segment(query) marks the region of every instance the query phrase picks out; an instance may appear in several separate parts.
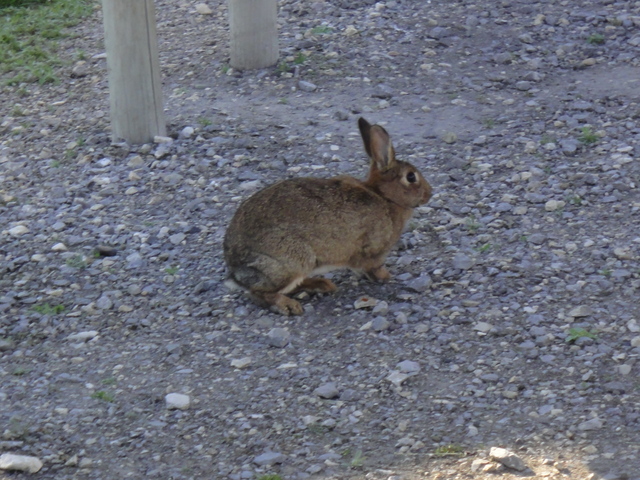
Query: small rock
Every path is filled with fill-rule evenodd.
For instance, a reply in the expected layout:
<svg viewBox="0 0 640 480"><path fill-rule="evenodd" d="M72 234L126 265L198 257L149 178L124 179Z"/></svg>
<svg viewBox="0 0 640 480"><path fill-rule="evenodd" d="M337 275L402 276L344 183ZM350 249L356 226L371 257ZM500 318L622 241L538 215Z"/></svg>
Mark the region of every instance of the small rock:
<svg viewBox="0 0 640 480"><path fill-rule="evenodd" d="M283 454L276 452L266 452L266 453L259 455L254 458L254 463L260 466L268 466L282 463L286 458Z"/></svg>
<svg viewBox="0 0 640 480"><path fill-rule="evenodd" d="M74 66L72 69L71 73L71 77L75 78L79 78L86 77L89 73L89 66L86 61L78 61Z"/></svg>
<svg viewBox="0 0 640 480"><path fill-rule="evenodd" d="M63 243L56 243L51 249L52 251L57 252L64 252L68 250L65 244Z"/></svg>
<svg viewBox="0 0 640 480"><path fill-rule="evenodd" d="M385 318L380 316L374 318L371 323L371 327L373 330L378 332L387 330L390 326L391 325L389 321Z"/></svg>
<svg viewBox="0 0 640 480"><path fill-rule="evenodd" d="M625 376L630 374L632 369L632 366L628 364L623 364L618 367L618 370L621 375Z"/></svg>
<svg viewBox="0 0 640 480"><path fill-rule="evenodd" d="M269 345L274 347L281 348L285 347L289 343L290 339L290 334L287 329L283 328L276 327L276 328L271 329L267 335L267 340Z"/></svg>
<svg viewBox="0 0 640 480"><path fill-rule="evenodd" d="M560 146L563 154L569 156L574 155L577 151L579 144L577 140L573 139L561 139L560 142Z"/></svg>
<svg viewBox="0 0 640 480"><path fill-rule="evenodd" d="M493 329L494 327L493 325L486 322L478 322L474 327L474 329L478 331L483 333L487 333Z"/></svg>
<svg viewBox="0 0 640 480"><path fill-rule="evenodd" d="M547 239L546 235L545 235L541 233L536 233L529 235L527 238L529 242L535 245L539 245L543 244L546 240Z"/></svg>
<svg viewBox="0 0 640 480"><path fill-rule="evenodd" d="M527 466L521 458L516 455L512 452L506 449L498 447L492 447L490 450L490 457L495 461L500 463L506 467L519 471L523 471L527 469Z"/></svg>
<svg viewBox="0 0 640 480"><path fill-rule="evenodd" d="M453 259L453 268L461 270L467 270L471 268L474 264L474 260L470 257L462 253L457 253Z"/></svg>
<svg viewBox="0 0 640 480"><path fill-rule="evenodd" d="M243 369L250 365L252 361L251 357L243 357L245 358L237 359L233 359L231 362L231 366L238 369Z"/></svg>
<svg viewBox="0 0 640 480"><path fill-rule="evenodd" d="M202 3L198 3L200 4L196 4L195 8L197 13L201 15L211 15L213 12L211 8L206 4Z"/></svg>
<svg viewBox="0 0 640 480"><path fill-rule="evenodd" d="M443 141L448 144L452 144L456 142L458 138L456 133L452 132L445 132L442 136L442 141Z"/></svg>
<svg viewBox="0 0 640 480"><path fill-rule="evenodd" d="M72 334L67 337L67 340L74 341L86 341L90 340L94 338L98 335L98 331L85 331Z"/></svg>
<svg viewBox="0 0 640 480"><path fill-rule="evenodd" d="M184 239L185 241L186 236L184 233L180 232L169 236L169 241L174 245L179 245Z"/></svg>
<svg viewBox="0 0 640 480"><path fill-rule="evenodd" d="M300 80L298 83L298 88L303 91L308 92L313 92L318 89L317 85L311 82Z"/></svg>
<svg viewBox="0 0 640 480"><path fill-rule="evenodd" d="M39 458L31 456L19 455L9 453L0 454L0 469L7 470L21 471L31 473L37 473L42 468L43 464Z"/></svg>
<svg viewBox="0 0 640 480"><path fill-rule="evenodd" d="M475 473L476 472L480 469L486 465L490 464L488 463L490 462L485 459L474 459L471 464L471 471Z"/></svg>
<svg viewBox="0 0 640 480"><path fill-rule="evenodd" d="M18 225L8 230L9 234L13 236L21 236L25 234L30 232L30 231L26 226L22 225Z"/></svg>
<svg viewBox="0 0 640 480"><path fill-rule="evenodd" d="M358 34L360 32L352 25L348 25L344 31L344 35L350 37L348 36L353 36Z"/></svg>
<svg viewBox="0 0 640 480"><path fill-rule="evenodd" d="M340 394L334 382L329 382L320 386L314 390L314 394L322 398L327 399L333 399L339 397Z"/></svg>
<svg viewBox="0 0 640 480"><path fill-rule="evenodd" d="M183 128L180 134L181 137L185 138L189 138L194 134L195 130L194 128L190 126L187 126Z"/></svg>
<svg viewBox="0 0 640 480"><path fill-rule="evenodd" d="M588 306L583 305L581 306L576 307L569 312L568 315L569 316L574 318L585 317L589 316L593 314L593 310Z"/></svg>
<svg viewBox="0 0 640 480"><path fill-rule="evenodd" d="M99 309L104 310L109 310L113 307L113 303L111 299L106 295L102 295L96 302L96 305Z"/></svg>
<svg viewBox="0 0 640 480"><path fill-rule="evenodd" d="M583 422L578 425L578 429L584 431L592 430L596 430L602 428L603 426L603 421L596 417Z"/></svg>
<svg viewBox="0 0 640 480"><path fill-rule="evenodd" d="M410 377L410 375L394 370L386 377L386 380L392 383L397 387L400 387L405 380Z"/></svg>
<svg viewBox="0 0 640 480"><path fill-rule="evenodd" d="M564 207L565 203L564 201L552 200L548 200L545 204L545 210L551 212L551 211L555 211L559 209Z"/></svg>
<svg viewBox="0 0 640 480"><path fill-rule="evenodd" d="M165 400L167 409L176 409L185 410L189 408L190 404L190 398L188 395L176 393L170 393L165 396Z"/></svg>
<svg viewBox="0 0 640 480"><path fill-rule="evenodd" d="M417 373L420 369L420 365L418 362L407 360L398 363L397 367L400 372L407 373Z"/></svg>
<svg viewBox="0 0 640 480"><path fill-rule="evenodd" d="M635 336L637 337L632 338L630 343L632 347L640 347L640 336Z"/></svg>
<svg viewBox="0 0 640 480"><path fill-rule="evenodd" d="M414 291L419 293L427 291L432 284L433 283L431 278L428 274L424 273L418 277L410 281L406 284L407 288Z"/></svg>
<svg viewBox="0 0 640 480"><path fill-rule="evenodd" d="M356 309L360 309L374 307L378 303L377 299L370 297L365 296L358 298L354 303L354 308Z"/></svg>

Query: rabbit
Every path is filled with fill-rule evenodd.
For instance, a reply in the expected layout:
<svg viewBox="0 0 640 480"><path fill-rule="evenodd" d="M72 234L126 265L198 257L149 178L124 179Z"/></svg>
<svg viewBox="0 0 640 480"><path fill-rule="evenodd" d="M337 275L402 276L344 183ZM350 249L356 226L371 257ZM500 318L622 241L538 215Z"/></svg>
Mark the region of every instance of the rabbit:
<svg viewBox="0 0 640 480"><path fill-rule="evenodd" d="M302 304L287 295L301 291L314 292L333 292L337 287L329 279L313 276L337 269L346 268L363 273L371 280L386 281L391 277L384 264L387 255L399 238L414 209L428 201L432 195L432 187L413 165L396 159L390 136L382 126L369 124L364 118L359 118L358 124L366 152L371 160L368 178L364 181L348 176L329 178L304 177L284 180L262 189L241 203L230 223L223 242L224 256L231 284L246 289L258 303L286 315L299 315L303 313Z"/></svg>

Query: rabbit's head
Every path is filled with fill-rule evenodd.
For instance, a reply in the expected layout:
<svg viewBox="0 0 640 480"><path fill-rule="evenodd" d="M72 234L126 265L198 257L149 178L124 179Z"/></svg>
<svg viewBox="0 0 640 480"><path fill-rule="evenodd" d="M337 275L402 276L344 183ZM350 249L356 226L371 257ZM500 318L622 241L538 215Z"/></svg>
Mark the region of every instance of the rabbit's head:
<svg viewBox="0 0 640 480"><path fill-rule="evenodd" d="M365 185L378 193L392 202L404 208L414 208L425 203L432 197L432 187L414 166L409 163L397 160L395 156L395 152L388 133L381 125L370 125L364 118L360 118L358 124L366 151L371 160L370 170Z"/></svg>

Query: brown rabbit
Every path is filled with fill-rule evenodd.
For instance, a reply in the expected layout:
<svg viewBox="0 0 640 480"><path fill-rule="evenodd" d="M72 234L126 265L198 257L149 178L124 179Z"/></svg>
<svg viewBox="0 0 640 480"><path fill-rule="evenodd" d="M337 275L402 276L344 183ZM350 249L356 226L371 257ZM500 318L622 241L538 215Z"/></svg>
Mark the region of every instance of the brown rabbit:
<svg viewBox="0 0 640 480"><path fill-rule="evenodd" d="M335 269L346 268L365 273L372 280L387 281L391 276L383 264L389 251L397 241L414 208L427 202L432 195L432 188L412 164L397 160L389 135L383 127L370 124L361 117L358 124L366 151L371 160L369 175L365 182L346 176L330 178L298 178L281 181L256 193L241 204L227 229L224 241L224 254L231 281L249 291L260 304L273 307L284 315L301 314L303 309L300 303L286 295L302 290L313 292L328 292L336 290L336 286L328 279L312 276Z"/></svg>

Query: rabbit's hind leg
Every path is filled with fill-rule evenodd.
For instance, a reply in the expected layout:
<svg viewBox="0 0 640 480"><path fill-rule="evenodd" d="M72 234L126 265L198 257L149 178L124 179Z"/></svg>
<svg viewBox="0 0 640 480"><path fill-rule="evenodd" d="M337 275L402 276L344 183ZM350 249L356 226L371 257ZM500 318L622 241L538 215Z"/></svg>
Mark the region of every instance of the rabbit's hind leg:
<svg viewBox="0 0 640 480"><path fill-rule="evenodd" d="M303 312L303 307L299 302L279 292L274 293L272 292L261 292L251 291L251 295L258 301L272 308L283 315L301 315Z"/></svg>
<svg viewBox="0 0 640 480"><path fill-rule="evenodd" d="M328 279L321 277L306 277L296 288L293 292L294 293L301 291L305 291L311 293L324 293L333 292L337 290L336 285Z"/></svg>

